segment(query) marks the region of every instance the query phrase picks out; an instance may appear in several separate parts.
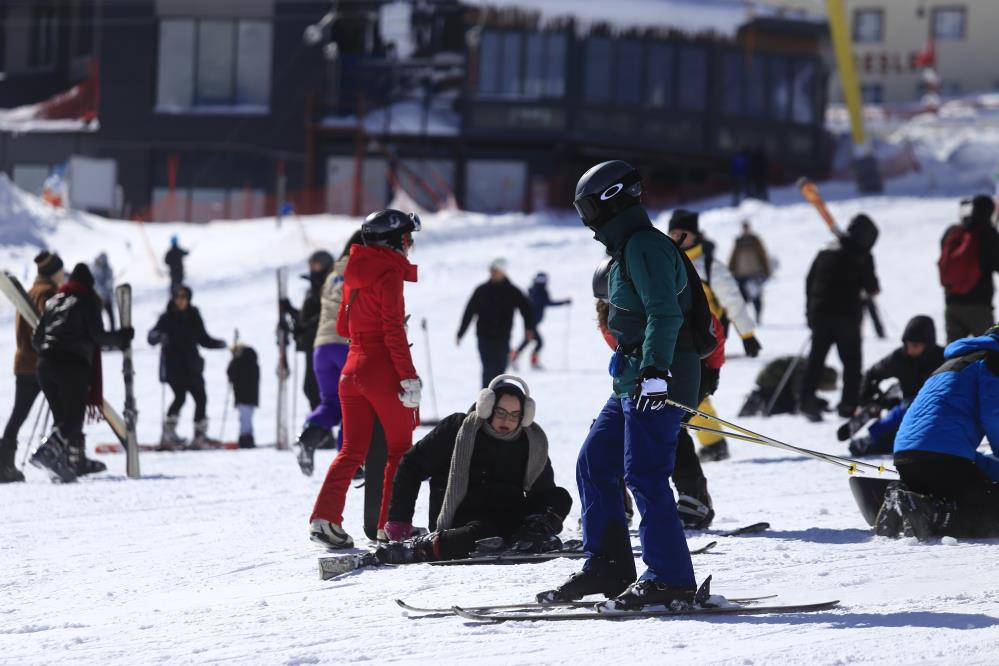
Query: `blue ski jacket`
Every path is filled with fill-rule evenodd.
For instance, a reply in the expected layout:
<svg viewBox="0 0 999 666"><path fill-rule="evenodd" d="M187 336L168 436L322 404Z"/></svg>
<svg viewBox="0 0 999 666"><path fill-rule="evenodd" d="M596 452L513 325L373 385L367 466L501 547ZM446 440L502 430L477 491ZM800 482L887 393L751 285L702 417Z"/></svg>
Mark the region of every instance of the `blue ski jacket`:
<svg viewBox="0 0 999 666"><path fill-rule="evenodd" d="M953 455L974 461L994 482L999 480L999 422L999 333L955 341L945 349L945 363L931 375L919 392L904 418L894 444L894 452L911 451L922 451ZM982 439L987 436L993 455L988 455L977 451Z"/></svg>

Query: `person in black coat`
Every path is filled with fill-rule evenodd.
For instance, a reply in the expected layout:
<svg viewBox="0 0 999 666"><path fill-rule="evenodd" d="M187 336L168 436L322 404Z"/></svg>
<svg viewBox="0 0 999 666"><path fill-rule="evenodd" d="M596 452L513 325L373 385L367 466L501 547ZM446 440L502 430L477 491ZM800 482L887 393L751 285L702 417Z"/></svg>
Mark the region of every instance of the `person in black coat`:
<svg viewBox="0 0 999 666"><path fill-rule="evenodd" d="M868 405L872 405L870 413L876 418L880 411L878 396L880 383L887 379L897 379L901 392L901 400L870 426L868 434L852 439L849 446L852 455L886 455L892 453L892 445L905 413L924 383L944 361L944 349L936 343L936 330L932 318L924 315L917 315L908 322L902 336L903 345L873 365L864 375L861 396L862 409Z"/></svg>
<svg viewBox="0 0 999 666"><path fill-rule="evenodd" d="M960 224L949 226L941 240L941 258L938 265L945 291L945 330L948 343L964 337L980 335L995 323L993 306L994 290L993 273L999 272L999 233L993 225L994 203L991 197L984 195L977 195L971 201L963 200L961 205L968 209ZM952 267L947 262L948 247L953 243L955 247L970 240L967 246L973 255L977 254L977 279L970 288L950 284ZM956 264L958 273L965 273L970 266L959 253L949 263Z"/></svg>
<svg viewBox="0 0 999 666"><path fill-rule="evenodd" d="M861 333L864 294L873 296L879 293L880 288L871 251L878 237L878 229L868 216L861 213L851 220L845 235L832 246L819 252L812 264L806 279L806 307L807 321L812 334L811 347L802 386L800 412L813 421L821 421L821 406L815 394L828 352L835 344L843 366L843 382L839 412L844 418L852 417L859 401L862 362Z"/></svg>
<svg viewBox="0 0 999 666"><path fill-rule="evenodd" d="M204 361L198 352L199 346L211 349L222 349L227 347L227 343L208 334L199 310L190 304L192 292L187 286L179 285L173 289L173 297L154 327L148 333L147 340L150 345L162 344L160 381L169 384L175 398L168 409L163 425L162 444L175 445L183 442L176 432L180 411L186 399L186 394L190 393L195 402L194 435L191 446L199 446L207 441L206 393L203 375Z"/></svg>
<svg viewBox="0 0 999 666"><path fill-rule="evenodd" d="M296 344L296 351L305 352L306 368L304 375L303 390L313 411L317 408L321 401L319 386L313 370L313 355L314 343L318 329L321 310L321 293L325 282L335 263L333 256L325 250L319 250L310 255L308 261L309 273L301 276L309 281L309 286L300 309L296 309L286 297L279 302L283 312L290 316L293 323L291 332Z"/></svg>
<svg viewBox="0 0 999 666"><path fill-rule="evenodd" d="M253 427L253 414L259 403L259 388L260 372L257 354L253 348L237 342L232 351L232 358L227 368L227 376L233 389L234 403L240 417L240 429L238 443L241 448L255 448L255 443Z"/></svg>
<svg viewBox="0 0 999 666"><path fill-rule="evenodd" d="M535 552L560 548L557 536L573 502L567 490L556 485L543 430L533 421L535 404L518 385L503 380L482 391L475 406L466 414L458 412L442 420L439 425L404 455L395 477L386 533L393 544L379 549L378 556L383 563L455 559L467 557L481 538L500 537L517 550ZM415 505L422 483L429 479L430 533L400 544L411 536Z"/></svg>
<svg viewBox="0 0 999 666"><path fill-rule="evenodd" d="M172 245L165 255L164 262L168 267L170 275L171 287L171 294L175 287L182 285L185 277L184 264L184 257L188 256L188 251L179 247L177 235L173 235L170 240Z"/></svg>
<svg viewBox="0 0 999 666"><path fill-rule="evenodd" d="M47 469L53 476L53 480L72 483L80 475L102 471L107 468L100 462L86 459L84 454L83 423L88 411L96 419L103 409L101 351L104 346L123 348L131 341L135 331L128 327L110 333L103 328L101 300L94 290L94 279L86 264L80 263L75 266L69 278L47 302L31 341L38 354L37 372L40 386L52 410L54 429L30 459L33 465Z"/></svg>
<svg viewBox="0 0 999 666"><path fill-rule="evenodd" d="M456 344L460 343L471 322L475 317L479 352L482 364L482 386L486 387L493 378L505 372L510 356L510 341L515 311L519 310L524 322L525 336L529 341L534 338L534 320L530 303L522 291L511 283L506 274L506 261L500 258L493 261L489 267L490 279L476 288L466 306L457 335Z"/></svg>

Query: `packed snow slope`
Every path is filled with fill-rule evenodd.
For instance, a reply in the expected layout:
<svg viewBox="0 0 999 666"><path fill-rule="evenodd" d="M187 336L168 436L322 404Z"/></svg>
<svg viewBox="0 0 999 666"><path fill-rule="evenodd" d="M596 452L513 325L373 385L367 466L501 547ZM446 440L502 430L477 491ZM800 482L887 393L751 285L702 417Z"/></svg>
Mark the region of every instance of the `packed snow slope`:
<svg viewBox="0 0 999 666"><path fill-rule="evenodd" d="M851 499L846 474L831 465L753 444L731 441L732 460L706 465L720 530L768 520L773 529L759 535L722 539L714 554L694 558L699 580L712 573L715 592L731 595L779 594L778 602L842 600L839 609L808 615L477 626L453 617L408 619L392 599L442 606L526 601L577 569L578 560L509 567L407 567L362 571L328 583L318 580L316 558L323 552L307 539L307 518L332 452L319 452L316 477L303 478L291 453L273 450L142 454L142 480L126 480L124 455L102 456L110 471L72 486L57 486L29 465L26 484L0 486L0 594L0 641L3 663L430 663L688 663L693 664L994 663L999 636L999 585L995 542L922 543L873 537ZM406 289L414 360L426 383L423 412L428 418L468 408L478 391L479 365L473 335L454 345L464 302L494 256L507 256L513 281L524 288L538 269L549 272L552 296L574 298L572 307L550 310L543 325L546 371L525 371L549 437L556 478L577 498L573 463L588 426L609 394L608 350L596 330L589 280L602 250L571 215L495 216L449 213L427 217L412 259L420 266L420 281ZM195 300L212 335L230 337L234 329L261 354L262 381L257 440L272 443L275 430L275 268L303 271L306 254L321 246L338 252L358 220L331 217L186 225L137 225L51 211L15 190L9 191L23 211L24 244L7 244L2 264L20 276L29 274L33 237L60 251L70 265L106 250L121 280L134 284L140 440L157 439L161 406L157 351L143 337L166 303L166 282L154 269L174 232L191 252L187 265ZM782 190L773 205L756 202L705 211L701 222L726 259L741 220L750 219L781 266L766 291L761 357L748 360L733 340L716 404L724 416L734 417L759 368L778 355L793 353L805 343L803 279L811 259L831 238L812 210ZM940 233L958 212L955 198L922 198L910 192L865 199L850 198L845 188L827 188L836 193L830 209L842 222L863 209L879 223L883 234L874 251L884 290L880 300L890 338L880 342L867 329L864 351L868 365L897 345L906 319L921 312L933 316L941 330L943 301L934 269ZM745 426L803 446L844 454L846 447L834 440L835 421L811 425L796 417L745 420ZM205 351L212 435L219 434L224 417L226 351ZM364 546L361 521L362 490L350 490L344 527ZM119 353L105 354L106 397L122 404ZM13 356L13 309L0 305L0 359ZM88 425L89 446L113 439L106 424ZM577 536L578 500L562 536ZM13 380L0 383L5 406L13 399ZM426 524L426 491L417 507L417 524ZM695 547L713 538L709 532L688 535ZM182 414L182 433L190 433L191 403ZM235 414L227 414L226 439L234 438ZM35 415L22 430L21 458ZM296 423L304 417L304 397L298 396ZM297 301L304 287L296 282L291 294Z"/></svg>

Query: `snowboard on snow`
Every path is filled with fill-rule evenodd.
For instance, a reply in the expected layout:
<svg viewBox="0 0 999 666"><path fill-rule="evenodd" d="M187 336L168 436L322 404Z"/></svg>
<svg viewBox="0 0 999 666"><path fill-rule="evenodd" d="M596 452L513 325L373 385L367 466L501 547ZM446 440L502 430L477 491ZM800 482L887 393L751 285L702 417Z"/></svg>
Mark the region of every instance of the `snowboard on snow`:
<svg viewBox="0 0 999 666"><path fill-rule="evenodd" d="M40 317L23 286L18 279L7 271L1 271L0 276L0 291L5 295L28 325L33 329L37 327ZM105 400L102 406L102 414L116 436L123 446L126 442L127 438L125 421L119 413Z"/></svg>
<svg viewBox="0 0 999 666"><path fill-rule="evenodd" d="M381 509L382 494L384 483L384 473L387 460L387 445L384 430L379 420L375 417L372 433L372 437L364 468L364 532L369 539L375 540L377 536L377 527Z"/></svg>
<svg viewBox="0 0 999 666"><path fill-rule="evenodd" d="M883 503L889 484L896 482L890 479L851 475L849 481L851 492L866 522L873 528L877 514Z"/></svg>

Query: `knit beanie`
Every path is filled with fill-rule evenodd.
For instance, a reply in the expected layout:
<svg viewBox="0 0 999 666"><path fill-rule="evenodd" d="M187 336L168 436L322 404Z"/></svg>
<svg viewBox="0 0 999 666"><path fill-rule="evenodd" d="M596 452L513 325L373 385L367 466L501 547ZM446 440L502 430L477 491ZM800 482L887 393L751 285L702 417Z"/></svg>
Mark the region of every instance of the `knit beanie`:
<svg viewBox="0 0 999 666"><path fill-rule="evenodd" d="M70 275L70 280L84 285L92 289L94 285L94 278L87 264L83 263L77 263L74 267Z"/></svg>
<svg viewBox="0 0 999 666"><path fill-rule="evenodd" d="M50 277L54 275L65 266L58 254L42 251L35 257L34 261L36 264L39 275Z"/></svg>
<svg viewBox="0 0 999 666"><path fill-rule="evenodd" d="M673 213L670 219L668 229L669 231L678 230L689 232L695 234L699 234L699 213L682 209L676 209Z"/></svg>

